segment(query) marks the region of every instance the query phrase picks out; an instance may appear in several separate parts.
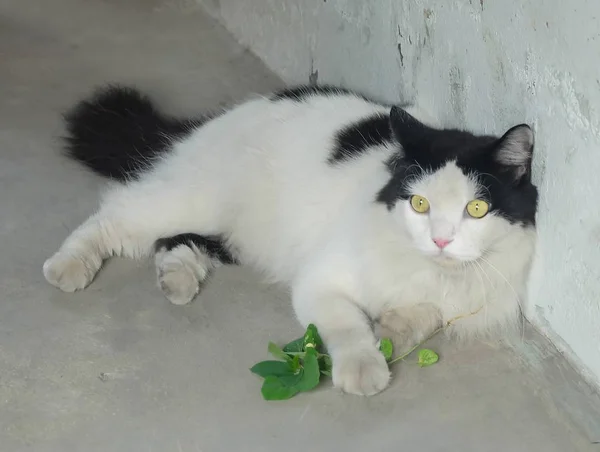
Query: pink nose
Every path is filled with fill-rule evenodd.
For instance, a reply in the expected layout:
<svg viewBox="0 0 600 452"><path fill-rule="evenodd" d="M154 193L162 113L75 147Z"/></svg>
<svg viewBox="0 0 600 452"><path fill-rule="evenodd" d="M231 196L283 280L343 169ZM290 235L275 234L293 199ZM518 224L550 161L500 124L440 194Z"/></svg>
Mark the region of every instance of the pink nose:
<svg viewBox="0 0 600 452"><path fill-rule="evenodd" d="M445 248L448 244L452 242L452 240L451 239L437 238L432 238L433 242L441 249Z"/></svg>

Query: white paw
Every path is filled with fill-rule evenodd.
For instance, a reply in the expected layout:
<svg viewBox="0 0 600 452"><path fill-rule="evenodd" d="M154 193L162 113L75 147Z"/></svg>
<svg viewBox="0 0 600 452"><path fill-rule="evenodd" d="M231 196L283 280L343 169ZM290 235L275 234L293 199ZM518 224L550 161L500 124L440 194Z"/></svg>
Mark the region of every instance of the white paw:
<svg viewBox="0 0 600 452"><path fill-rule="evenodd" d="M334 386L339 388L348 393L368 396L376 394L386 388L390 379L390 372L387 364L382 354L375 346L371 348L355 350L350 349L335 354L333 361L333 366L332 375Z"/></svg>
<svg viewBox="0 0 600 452"><path fill-rule="evenodd" d="M170 265L165 268L159 268L158 275L158 279L159 285L165 296L173 305L184 305L190 303L199 292L200 282L193 271L187 265Z"/></svg>
<svg viewBox="0 0 600 452"><path fill-rule="evenodd" d="M101 262L93 260L87 260L62 252L58 252L46 261L43 266L43 272L47 281L51 284L65 292L74 292L84 288L90 283L101 266Z"/></svg>
<svg viewBox="0 0 600 452"><path fill-rule="evenodd" d="M437 329L442 326L442 318L441 313L438 308L431 304L422 303L410 306L398 307L387 311L382 314L375 325L375 332L376 336L381 338L386 337L392 339L397 346L402 347L420 342Z"/></svg>

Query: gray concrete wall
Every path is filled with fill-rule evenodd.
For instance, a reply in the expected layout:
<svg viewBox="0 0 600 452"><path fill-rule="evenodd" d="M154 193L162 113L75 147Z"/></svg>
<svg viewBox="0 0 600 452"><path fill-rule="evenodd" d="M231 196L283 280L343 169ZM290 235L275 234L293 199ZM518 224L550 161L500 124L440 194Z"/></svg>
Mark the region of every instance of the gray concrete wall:
<svg viewBox="0 0 600 452"><path fill-rule="evenodd" d="M529 318L594 379L600 377L600 213L598 198L600 194L600 120L598 110L600 103L600 76L598 70L600 51L600 3L596 0L539 0L535 2L476 0L302 0L198 0L244 44L248 46L288 83L304 82L334 83L361 90L387 101L416 101L439 117L443 124L468 128L481 132L501 133L514 124L528 122L534 126L537 138L534 176L541 193L539 220L540 245L526 308Z"/></svg>

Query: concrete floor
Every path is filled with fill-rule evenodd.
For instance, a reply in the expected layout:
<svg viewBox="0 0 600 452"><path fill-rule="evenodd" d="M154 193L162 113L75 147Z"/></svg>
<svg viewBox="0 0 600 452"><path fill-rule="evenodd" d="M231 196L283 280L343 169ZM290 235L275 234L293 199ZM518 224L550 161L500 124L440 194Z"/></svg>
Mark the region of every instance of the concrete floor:
<svg viewBox="0 0 600 452"><path fill-rule="evenodd" d="M285 291L262 284L257 276L244 269L220 270L198 301L187 307L170 306L155 286L152 264L118 260L111 262L87 291L69 295L58 291L44 282L41 269L44 259L55 251L68 232L94 210L101 182L59 156L60 113L93 86L106 81L130 82L150 91L173 112L190 113L282 85L278 79L193 4L176 1L140 0L121 2L114 0L1 0L0 5L0 393L0 451L302 451L306 450L445 451L600 451L600 400L548 343L528 328L524 336L503 342L461 346L433 341L442 358L438 365L423 370L409 363L395 366L393 386L380 395L369 399L342 395L324 383L320 389L285 402L267 403L260 398L260 381L247 371L253 363L266 358L267 341L283 342L300 334Z"/></svg>

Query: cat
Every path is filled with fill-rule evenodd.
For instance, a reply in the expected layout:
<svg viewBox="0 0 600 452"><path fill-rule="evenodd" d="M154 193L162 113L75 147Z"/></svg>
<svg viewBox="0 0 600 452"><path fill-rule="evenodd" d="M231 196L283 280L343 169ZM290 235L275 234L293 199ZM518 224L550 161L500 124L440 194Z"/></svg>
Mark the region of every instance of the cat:
<svg viewBox="0 0 600 452"><path fill-rule="evenodd" d="M400 346L415 344L456 316L465 316L447 329L460 337L487 334L517 325L536 240L535 223L537 191L530 178L535 135L526 124L514 126L501 137L479 136L465 131L435 127L416 118L415 109L381 104L351 91L330 86L289 88L265 97L255 97L222 113L181 120L162 114L147 96L132 88L114 85L104 87L75 106L66 116L66 153L93 171L114 181L105 194L99 210L76 229L42 268L48 282L68 293L87 287L106 259L115 255L139 259L154 255L160 287L173 304L189 303L211 271L220 265L239 264L254 266L272 280L290 285L295 313L301 325L316 324L333 359L332 383L346 393L371 396L386 388L391 377L385 359L377 348L377 334L393 337Z"/></svg>

